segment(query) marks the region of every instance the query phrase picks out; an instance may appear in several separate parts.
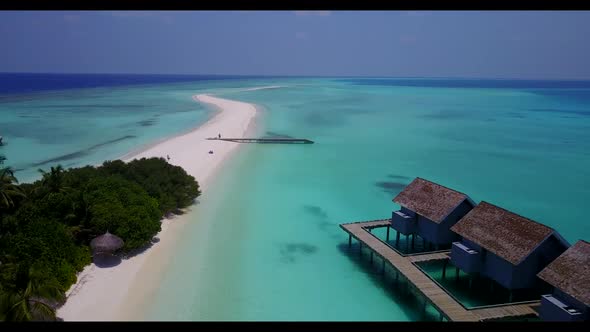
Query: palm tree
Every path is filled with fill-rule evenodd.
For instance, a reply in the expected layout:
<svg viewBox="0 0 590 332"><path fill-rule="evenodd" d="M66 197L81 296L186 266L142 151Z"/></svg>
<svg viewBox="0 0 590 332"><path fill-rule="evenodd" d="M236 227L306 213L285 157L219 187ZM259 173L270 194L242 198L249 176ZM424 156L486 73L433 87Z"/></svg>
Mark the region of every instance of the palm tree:
<svg viewBox="0 0 590 332"><path fill-rule="evenodd" d="M50 302L55 301L61 302L65 296L59 288L59 284L53 279L48 279L31 267L28 271L26 287L13 292L5 290L0 293L0 303L4 307L0 313L0 317L7 321L56 320L55 311Z"/></svg>
<svg viewBox="0 0 590 332"><path fill-rule="evenodd" d="M55 193L64 191L66 189L63 185L63 179L64 169L60 164L55 167L51 167L49 173L39 168L38 170L42 175L42 185L49 190L50 193Z"/></svg>
<svg viewBox="0 0 590 332"><path fill-rule="evenodd" d="M9 208L14 206L13 198L18 196L25 197L25 195L21 188L17 185L18 181L14 175L13 170L9 167L0 169L0 209L5 208Z"/></svg>

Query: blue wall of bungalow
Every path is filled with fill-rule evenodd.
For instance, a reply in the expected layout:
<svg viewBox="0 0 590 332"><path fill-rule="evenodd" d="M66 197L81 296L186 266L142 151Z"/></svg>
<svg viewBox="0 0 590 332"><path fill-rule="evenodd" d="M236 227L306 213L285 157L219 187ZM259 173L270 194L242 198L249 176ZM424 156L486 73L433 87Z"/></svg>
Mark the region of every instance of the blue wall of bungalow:
<svg viewBox="0 0 590 332"><path fill-rule="evenodd" d="M396 214L396 210L392 214L392 228L397 231L405 235L415 234L435 245L447 245L459 239L458 235L449 229L471 210L476 204L468 198L462 202L446 217L439 223L437 223L403 206L398 210L410 218L403 218Z"/></svg>
<svg viewBox="0 0 590 332"><path fill-rule="evenodd" d="M590 308L586 305L569 295L556 288L555 287L552 295L548 296L546 295L541 298L541 306L539 310L539 315L542 320L547 321L588 321L590 314ZM577 310L573 312L567 311L573 308Z"/></svg>
<svg viewBox="0 0 590 332"><path fill-rule="evenodd" d="M464 238L459 241L464 247L474 250L477 253L469 253L461 246L454 243L451 250L451 263L457 267L470 274L475 273L492 279L507 289L519 289L530 288L538 286L540 282L536 275L552 261L555 259L569 247L568 243L554 231L554 232L539 244L532 252L516 265L513 264L501 257Z"/></svg>

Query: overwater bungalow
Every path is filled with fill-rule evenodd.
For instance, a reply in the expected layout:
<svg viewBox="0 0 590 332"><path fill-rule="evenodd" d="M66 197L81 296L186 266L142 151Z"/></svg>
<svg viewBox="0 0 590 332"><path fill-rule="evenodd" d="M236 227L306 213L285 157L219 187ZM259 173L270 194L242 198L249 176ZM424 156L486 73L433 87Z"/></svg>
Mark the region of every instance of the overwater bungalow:
<svg viewBox="0 0 590 332"><path fill-rule="evenodd" d="M542 270L538 275L539 278L551 285L554 289L552 294L543 295L541 299L541 306L539 312L540 318L545 321L588 321L590 317L590 243L580 240Z"/></svg>
<svg viewBox="0 0 590 332"><path fill-rule="evenodd" d="M489 203L482 201L456 224L451 227L452 231L461 236L461 240L453 243L450 258L452 264L463 271L471 275L480 275L493 280L510 291L510 298L508 302L512 302L512 290L532 288L539 286L538 273L567 249L570 245L554 229Z"/></svg>
<svg viewBox="0 0 590 332"><path fill-rule="evenodd" d="M436 250L442 245L450 245L454 241L458 240L458 236L449 229L471 210L476 204L467 195L427 180L417 177L392 200L401 206L400 210L392 212L391 226L397 233L398 243L400 233L407 236L412 235L413 239L417 235L427 242L434 245Z"/></svg>

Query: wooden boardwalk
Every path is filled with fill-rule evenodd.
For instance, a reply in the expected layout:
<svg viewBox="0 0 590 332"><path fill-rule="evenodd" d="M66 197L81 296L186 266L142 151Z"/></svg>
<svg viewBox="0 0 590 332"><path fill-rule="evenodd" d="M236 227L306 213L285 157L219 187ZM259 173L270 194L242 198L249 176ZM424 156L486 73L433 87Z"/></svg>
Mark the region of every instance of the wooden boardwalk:
<svg viewBox="0 0 590 332"><path fill-rule="evenodd" d="M506 305L494 307L475 309L470 310L482 321L512 317L529 316L536 316L537 312L532 308L535 306L540 304L536 301L532 303Z"/></svg>
<svg viewBox="0 0 590 332"><path fill-rule="evenodd" d="M382 219L363 222L355 222L340 225L341 228L349 234L349 246L353 237L364 247L368 247L373 252L391 266L417 289L432 306L445 318L450 321L479 321L510 317L515 317L534 314L531 304L506 305L468 310L418 268L414 263L424 261L448 259L447 252L442 252L404 257L391 248L385 243L366 230L381 227L388 227L391 219Z"/></svg>
<svg viewBox="0 0 590 332"><path fill-rule="evenodd" d="M308 139L288 138L219 138L213 137L211 138L207 138L207 140L217 140L234 142L241 143L252 143L273 144L313 144L314 142Z"/></svg>

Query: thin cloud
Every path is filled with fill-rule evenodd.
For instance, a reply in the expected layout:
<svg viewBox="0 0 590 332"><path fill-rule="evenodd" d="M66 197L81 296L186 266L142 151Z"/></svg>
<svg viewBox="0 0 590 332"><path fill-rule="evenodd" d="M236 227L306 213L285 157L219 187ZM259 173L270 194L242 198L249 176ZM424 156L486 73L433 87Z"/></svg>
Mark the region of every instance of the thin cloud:
<svg viewBox="0 0 590 332"><path fill-rule="evenodd" d="M294 14L297 16L330 16L332 12L330 11L294 11Z"/></svg>

